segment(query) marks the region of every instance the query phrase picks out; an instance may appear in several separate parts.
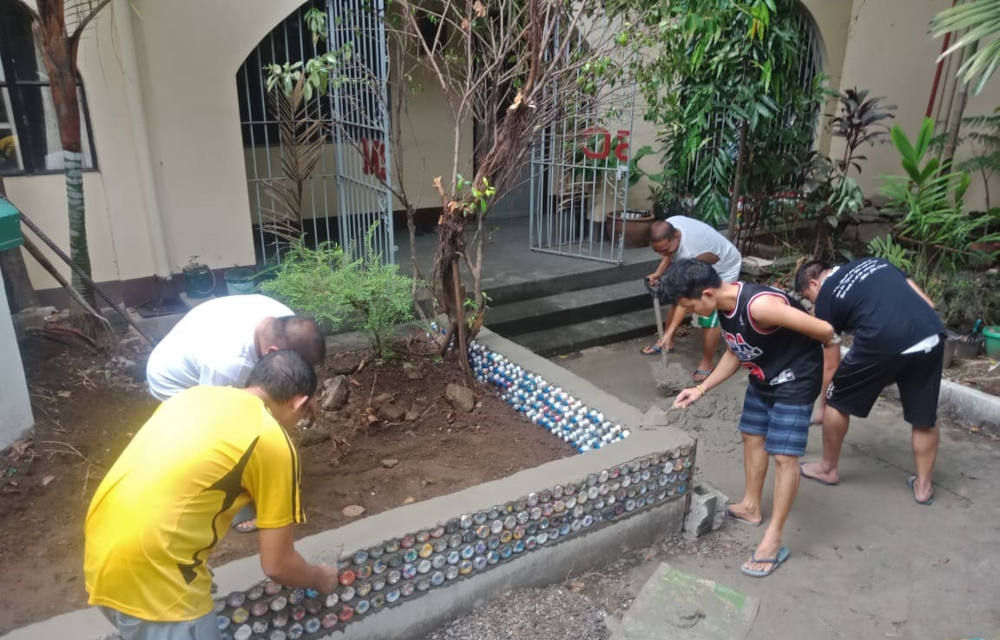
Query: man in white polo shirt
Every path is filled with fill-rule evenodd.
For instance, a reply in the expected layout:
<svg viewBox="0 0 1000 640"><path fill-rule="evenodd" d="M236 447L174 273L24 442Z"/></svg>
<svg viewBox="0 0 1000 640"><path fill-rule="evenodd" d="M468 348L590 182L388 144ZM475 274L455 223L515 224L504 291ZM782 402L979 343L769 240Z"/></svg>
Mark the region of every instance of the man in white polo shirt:
<svg viewBox="0 0 1000 640"><path fill-rule="evenodd" d="M738 281L742 264L742 257L736 247L718 231L704 222L684 216L673 216L664 221L657 221L652 225L650 247L663 257L656 270L647 276L650 286L657 285L660 278L675 260L686 259L696 259L711 265L723 283ZM691 378L697 383L705 380L714 366L714 357L720 343L721 333L717 312L708 317L697 316L698 326L702 328L702 356ZM662 340L641 350L646 355L657 354L664 348L669 352L673 350L675 333L686 315L684 308L676 304L668 315Z"/></svg>
<svg viewBox="0 0 1000 640"><path fill-rule="evenodd" d="M271 351L289 349L296 351L314 366L325 359L325 341L315 322L308 318L294 315L293 311L279 302L263 295L235 295L206 301L188 312L158 344L151 353L147 363L147 383L150 393L159 400L165 400L190 387L201 385L242 387L259 358Z"/></svg>
<svg viewBox="0 0 1000 640"><path fill-rule="evenodd" d="M197 386L230 386L242 388L257 362L268 353L285 349L297 352L313 367L322 362L326 356L325 340L319 328L311 318L296 316L290 308L266 296L254 294L229 296L206 301L189 311L157 345L151 353L147 363L147 386L152 396L164 401L189 388ZM255 510L249 505L235 515L233 529L248 534L256 530Z"/></svg>

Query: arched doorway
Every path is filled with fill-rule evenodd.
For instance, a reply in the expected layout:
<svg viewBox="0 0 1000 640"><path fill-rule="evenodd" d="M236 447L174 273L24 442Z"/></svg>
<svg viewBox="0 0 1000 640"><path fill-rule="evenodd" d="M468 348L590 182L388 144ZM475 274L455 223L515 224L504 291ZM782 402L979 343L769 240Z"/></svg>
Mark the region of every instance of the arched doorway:
<svg viewBox="0 0 1000 640"><path fill-rule="evenodd" d="M383 0L308 0L269 32L246 58L236 74L240 119L256 257L259 265L279 263L284 246L299 237L310 247L329 241L348 247L360 258L367 240L383 261L394 262L390 165L388 161L389 121L385 83L388 75ZM339 82L331 83L328 93L305 99L297 112L282 106L278 88L268 89L269 65L301 64L324 53L341 50L351 48L350 60L339 69ZM325 18L325 29L314 39L305 18L318 10Z"/></svg>

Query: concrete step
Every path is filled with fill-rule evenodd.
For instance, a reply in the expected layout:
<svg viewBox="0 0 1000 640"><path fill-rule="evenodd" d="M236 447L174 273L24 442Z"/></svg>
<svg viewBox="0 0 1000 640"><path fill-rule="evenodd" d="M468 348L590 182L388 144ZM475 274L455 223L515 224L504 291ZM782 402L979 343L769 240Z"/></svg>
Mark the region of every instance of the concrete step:
<svg viewBox="0 0 1000 640"><path fill-rule="evenodd" d="M651 303L644 308L626 313L602 317L575 324L562 325L513 336L513 341L544 357L549 357L646 335L653 341L656 331L655 317Z"/></svg>
<svg viewBox="0 0 1000 640"><path fill-rule="evenodd" d="M562 293L632 281L638 281L644 276L654 271L660 260L651 252L651 260L636 263L603 267L583 270L569 274L493 287L484 287L492 300L491 306L496 307L519 301L550 296Z"/></svg>
<svg viewBox="0 0 1000 640"><path fill-rule="evenodd" d="M563 292L543 297L524 300L490 308L486 315L486 325L493 331L506 337L512 338L521 334L581 323L607 316L621 314L642 309L651 309L652 299L640 277L625 281L589 288Z"/></svg>

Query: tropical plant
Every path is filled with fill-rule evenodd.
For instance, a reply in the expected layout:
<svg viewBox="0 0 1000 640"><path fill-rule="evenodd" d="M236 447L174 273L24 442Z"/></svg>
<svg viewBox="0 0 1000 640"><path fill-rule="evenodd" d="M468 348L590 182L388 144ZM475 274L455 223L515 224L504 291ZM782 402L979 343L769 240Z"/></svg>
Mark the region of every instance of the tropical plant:
<svg viewBox="0 0 1000 640"><path fill-rule="evenodd" d="M21 5L32 14L43 60L46 68L63 151L63 163L67 198L70 256L72 260L88 277L92 274L87 238L82 169L81 111L78 98L77 81L78 77L77 58L80 40L86 27L111 0L37 0L34 8L22 0ZM94 294L74 270L71 284L91 305L95 304Z"/></svg>
<svg viewBox="0 0 1000 640"><path fill-rule="evenodd" d="M957 70L957 76L966 84L974 82L973 91L978 95L1000 64L1000 40L994 39L1000 31L1000 4L995 0L968 0L939 12L932 20L931 31L935 38L947 34L960 34L951 45L941 55L939 59L952 55L960 51L964 52L965 58ZM980 45L987 42L986 46L980 49Z"/></svg>
<svg viewBox="0 0 1000 640"><path fill-rule="evenodd" d="M315 249L308 248L301 239L293 241L285 251L280 264L264 269L261 273L264 278L260 285L261 292L271 295L285 303L297 312L312 317L326 329L337 330L342 326L347 308L339 295L341 279L339 273L346 261L344 251L334 243L322 243Z"/></svg>
<svg viewBox="0 0 1000 640"><path fill-rule="evenodd" d="M412 282L409 277L399 273L397 265L385 262L375 247L374 234L378 226L373 226L365 236L363 249L357 250L351 246L344 249L332 243L322 243L315 250L305 246L301 239L292 241L280 264L268 269L260 288L262 292L272 295L300 313L312 316L328 330L339 330L354 318L358 320L356 326L368 334L373 349L385 357L391 353L386 337L392 327L413 318ZM347 256L359 256L352 260Z"/></svg>
<svg viewBox="0 0 1000 640"><path fill-rule="evenodd" d="M974 241L992 240L991 236L979 237L990 222L990 216L968 216L964 210L964 196L970 181L969 173L959 171L942 171L941 158L929 154L934 131L934 121L926 117L916 138L912 142L898 124L891 129L891 140L900 154L905 175L881 176L883 183L881 192L890 198L889 204L905 212L898 239L913 252L913 276L916 281L930 290L934 276L943 272L952 272L968 265L981 254L969 248Z"/></svg>
<svg viewBox="0 0 1000 640"><path fill-rule="evenodd" d="M740 195L760 191L753 181L771 175L790 146L812 135L815 113L821 99L817 83L804 88L797 72L809 50L801 30L798 5L790 0L679 0L666 3L656 0L612 0L608 8L630 22L621 41L631 43L636 52L634 70L647 107L644 117L659 126L664 166L673 167L669 176L673 193L692 193L697 215L715 224L729 217L731 237L734 232ZM773 158L773 166L764 171L758 165Z"/></svg>
<svg viewBox="0 0 1000 640"><path fill-rule="evenodd" d="M913 268L913 263L910 251L896 242L891 234L886 234L888 235L875 237L868 243L867 248L869 252L873 255L887 260L897 267L905 272L910 272Z"/></svg>
<svg viewBox="0 0 1000 640"><path fill-rule="evenodd" d="M885 105L882 97L869 97L869 91L855 87L837 94L839 106L836 114L828 116L832 135L844 141L844 153L835 161L824 155L810 150L802 164L801 185L806 193L805 204L817 217L816 237L813 254L834 258L833 238L845 213L860 211L864 200L863 193L857 181L850 174L852 168L861 174L863 161L868 158L858 152L866 145L872 146L887 141L889 130L885 122L893 117L894 105Z"/></svg>
<svg viewBox="0 0 1000 640"><path fill-rule="evenodd" d="M992 114L964 117L961 122L962 130L966 132L958 137L957 144L969 143L974 154L953 164L956 170L979 174L984 188L986 209L991 209L990 180L1000 168L1000 108L996 108ZM932 147L937 151L941 151L947 141L945 135L936 135L932 141Z"/></svg>

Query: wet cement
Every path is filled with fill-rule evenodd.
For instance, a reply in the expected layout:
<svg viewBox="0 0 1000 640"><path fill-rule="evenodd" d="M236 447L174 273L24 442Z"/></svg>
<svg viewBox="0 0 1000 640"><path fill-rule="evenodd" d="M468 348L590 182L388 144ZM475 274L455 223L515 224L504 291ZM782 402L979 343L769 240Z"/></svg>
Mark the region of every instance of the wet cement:
<svg viewBox="0 0 1000 640"><path fill-rule="evenodd" d="M935 477L935 503L929 507L915 504L905 479L914 472L909 429L896 402L882 399L867 419L853 419L842 453L840 486L828 487L804 479L785 529L785 543L791 551L790 559L771 577L756 580L738 573L743 557L716 554L676 555L669 562L679 570L718 581L759 599L761 606L748 638L905 638L933 640L1000 636L1000 608L995 604L1000 590L1000 441L944 424ZM667 410L670 402L659 393L646 357L638 353L647 338L601 347L558 359L558 363L647 413L645 420L676 424L698 439L698 474L738 501L743 491L742 447L737 427L746 377L741 371L683 414ZM732 524L713 534L721 544L753 546L763 530ZM677 340L677 352L667 357L690 373L698 359L697 335ZM821 449L821 430L813 427L804 461L818 459ZM771 513L772 474L768 476L764 496L765 518Z"/></svg>

